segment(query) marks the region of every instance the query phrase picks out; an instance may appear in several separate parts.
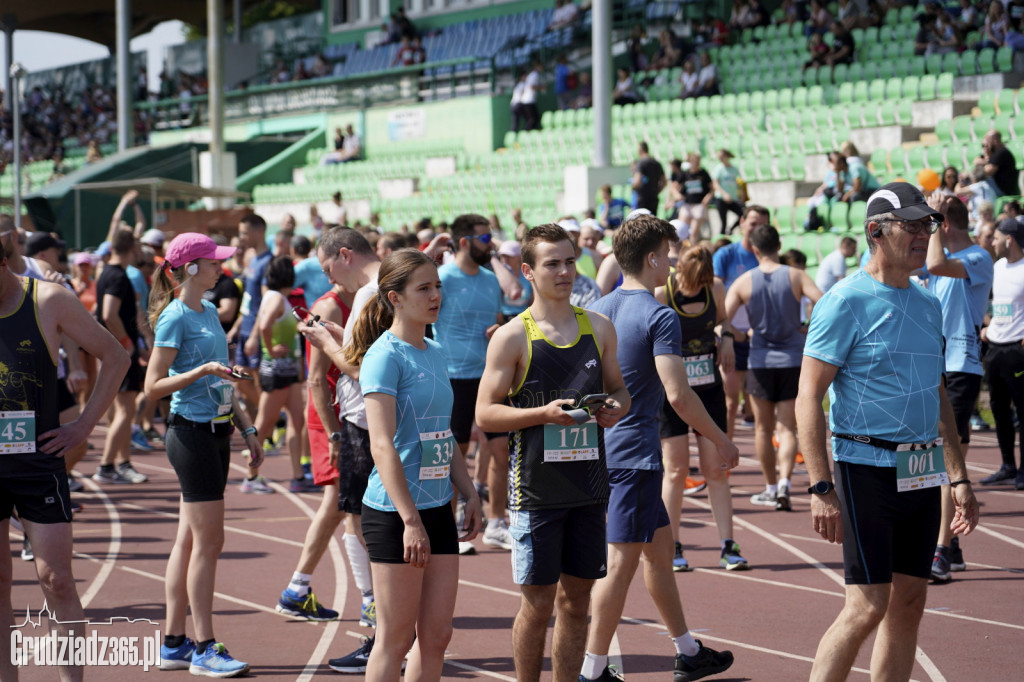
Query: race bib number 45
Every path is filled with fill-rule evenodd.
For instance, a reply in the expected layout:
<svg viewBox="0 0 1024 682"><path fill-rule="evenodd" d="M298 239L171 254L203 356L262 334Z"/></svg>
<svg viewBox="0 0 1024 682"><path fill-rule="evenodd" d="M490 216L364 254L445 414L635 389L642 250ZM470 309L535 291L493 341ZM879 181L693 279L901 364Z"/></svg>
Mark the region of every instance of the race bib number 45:
<svg viewBox="0 0 1024 682"><path fill-rule="evenodd" d="M0 454L31 453L36 452L36 434L35 413L31 411L0 411Z"/></svg>
<svg viewBox="0 0 1024 682"><path fill-rule="evenodd" d="M456 448L456 444L451 430L419 433L422 453L420 467L419 480L427 480L445 478L449 477L452 458Z"/></svg>
<svg viewBox="0 0 1024 682"><path fill-rule="evenodd" d="M588 460L595 460L599 458L597 424L593 421L579 425L562 426L548 423L544 427L544 462L564 462Z"/></svg>
<svg viewBox="0 0 1024 682"><path fill-rule="evenodd" d="M920 445L900 445L896 453L897 463L897 492L916 490L948 484L949 480L944 464L942 439L938 439L932 443Z"/></svg>

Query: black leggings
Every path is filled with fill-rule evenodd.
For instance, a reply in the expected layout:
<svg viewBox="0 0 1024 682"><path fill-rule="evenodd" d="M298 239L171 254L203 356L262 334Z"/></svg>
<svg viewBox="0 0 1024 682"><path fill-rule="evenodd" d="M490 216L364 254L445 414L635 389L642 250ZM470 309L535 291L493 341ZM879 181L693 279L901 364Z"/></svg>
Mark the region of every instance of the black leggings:
<svg viewBox="0 0 1024 682"><path fill-rule="evenodd" d="M1021 432L1020 448L1023 466L1024 462L1024 404L1024 348L1020 342L1004 344L996 344L989 342L987 364L990 398L990 404L995 422L996 433L1003 464L1008 467L1016 469L1014 446L1017 431ZM1017 412L1019 424L1016 432L1013 426L1013 415L1011 407Z"/></svg>
<svg viewBox="0 0 1024 682"><path fill-rule="evenodd" d="M226 432L220 435L206 431L184 427L168 426L165 443L168 458L179 480L183 501L188 502L201 502L223 500L226 486L230 460L230 433Z"/></svg>
<svg viewBox="0 0 1024 682"><path fill-rule="evenodd" d="M722 234L727 235L731 233L739 223L744 209L744 205L738 201L734 201L728 202L720 198L715 198L714 202L718 212L721 223ZM727 223L728 212L734 212L737 217L735 223L730 227Z"/></svg>

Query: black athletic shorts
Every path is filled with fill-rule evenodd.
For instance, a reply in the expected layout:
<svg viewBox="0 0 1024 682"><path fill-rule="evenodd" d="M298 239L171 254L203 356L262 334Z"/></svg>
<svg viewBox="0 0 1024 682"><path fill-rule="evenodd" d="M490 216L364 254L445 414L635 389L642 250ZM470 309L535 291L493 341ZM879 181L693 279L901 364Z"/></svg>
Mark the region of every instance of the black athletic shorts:
<svg viewBox="0 0 1024 682"><path fill-rule="evenodd" d="M187 502L202 502L223 500L227 482L230 460L230 430L225 430L218 434L203 430L169 424L165 437L165 445L168 458L178 478L183 500Z"/></svg>
<svg viewBox="0 0 1024 682"><path fill-rule="evenodd" d="M403 538L405 527L398 512L383 512L367 506L362 511L361 527L370 561L377 563L405 564ZM435 555L458 554L458 533L451 504L444 504L438 507L418 510L430 543L430 554Z"/></svg>
<svg viewBox="0 0 1024 682"><path fill-rule="evenodd" d="M800 366L791 368L770 368L750 369L747 374L745 390L748 395L774 403L795 400L799 386Z"/></svg>
<svg viewBox="0 0 1024 682"><path fill-rule="evenodd" d="M945 374L946 382L946 391L954 413L956 427L962 444L970 444L970 419L980 394L982 375L960 372L950 372Z"/></svg>
<svg viewBox="0 0 1024 682"><path fill-rule="evenodd" d="M451 423L451 429L457 444L464 444L470 441L480 380L481 379L449 379L454 393ZM490 440L501 437L507 437L508 432L487 432L486 437Z"/></svg>
<svg viewBox="0 0 1024 682"><path fill-rule="evenodd" d="M735 339L733 344L735 356L735 364L734 371L748 371L748 364L750 348L750 341L735 341Z"/></svg>
<svg viewBox="0 0 1024 682"><path fill-rule="evenodd" d="M65 380L58 380L56 389L58 413L63 413L64 411L73 407L77 404L75 397L70 391Z"/></svg>
<svg viewBox="0 0 1024 682"><path fill-rule="evenodd" d="M63 471L59 471L16 478L0 477L0 521L10 518L15 508L19 517L34 523L47 524L70 522L72 518L67 474ZM5 455L13 458L19 455Z"/></svg>
<svg viewBox="0 0 1024 682"><path fill-rule="evenodd" d="M940 522L941 510L939 486L897 493L895 467L877 467L839 461L835 465L836 488L840 500L843 524L843 552L846 584L878 584L891 583L893 573L929 579Z"/></svg>
<svg viewBox="0 0 1024 682"><path fill-rule="evenodd" d="M709 415L718 427L724 432L727 427L727 417L725 401L724 387L721 381L717 381L716 383L696 392ZM687 435L690 431L690 427L678 414L666 398L663 404L662 412L659 418L659 424L660 438L665 439L677 436Z"/></svg>
<svg viewBox="0 0 1024 682"><path fill-rule="evenodd" d="M131 354L130 364L119 388L119 393L134 392L136 393L141 391L143 387L144 373L139 362L137 350Z"/></svg>
<svg viewBox="0 0 1024 682"><path fill-rule="evenodd" d="M259 379L261 390L267 392L287 388L301 380L298 361L293 357L282 358L262 359L259 365Z"/></svg>
<svg viewBox="0 0 1024 682"><path fill-rule="evenodd" d="M341 419L341 432L342 436L338 466L339 476L339 489L338 510L359 515L363 512L362 502L368 483L368 479L374 465L371 453L368 431L345 419Z"/></svg>

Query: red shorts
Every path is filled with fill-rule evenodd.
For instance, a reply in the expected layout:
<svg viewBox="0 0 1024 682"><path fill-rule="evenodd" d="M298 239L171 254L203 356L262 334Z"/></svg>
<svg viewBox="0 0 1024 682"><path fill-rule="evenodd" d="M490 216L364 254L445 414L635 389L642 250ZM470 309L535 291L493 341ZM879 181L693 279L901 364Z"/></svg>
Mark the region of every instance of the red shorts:
<svg viewBox="0 0 1024 682"><path fill-rule="evenodd" d="M339 475L338 469L330 464L330 456L329 439L325 430L313 428L307 429L311 455L311 467L314 483L321 486L338 481Z"/></svg>

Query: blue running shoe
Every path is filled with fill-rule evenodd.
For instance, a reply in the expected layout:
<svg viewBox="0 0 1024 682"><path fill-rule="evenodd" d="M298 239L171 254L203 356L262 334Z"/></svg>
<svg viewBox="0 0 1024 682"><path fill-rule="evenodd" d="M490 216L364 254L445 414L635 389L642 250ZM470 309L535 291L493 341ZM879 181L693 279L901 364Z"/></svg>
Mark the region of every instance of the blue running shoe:
<svg viewBox="0 0 1024 682"><path fill-rule="evenodd" d="M230 656L223 643L215 642L207 647L203 653L195 652L193 654L189 670L192 675L219 678L233 677L248 672L249 668L248 664L237 660Z"/></svg>
<svg viewBox="0 0 1024 682"><path fill-rule="evenodd" d="M173 648L161 645L160 659L161 658L159 669L163 670L178 670L189 669L195 649L195 643L187 637L180 647Z"/></svg>
<svg viewBox="0 0 1024 682"><path fill-rule="evenodd" d="M136 451L149 452L155 449L147 440L145 436L141 430L137 431L133 431L130 441L131 449Z"/></svg>
<svg viewBox="0 0 1024 682"><path fill-rule="evenodd" d="M368 660L372 651L375 639L374 637L364 638L362 645L355 651L345 656L338 658L329 660L328 664L331 669L337 672L351 674L356 674L365 673Z"/></svg>
<svg viewBox="0 0 1024 682"><path fill-rule="evenodd" d="M375 600L370 601L362 604L361 608L359 625L362 627L375 628L377 620L376 617Z"/></svg>
<svg viewBox="0 0 1024 682"><path fill-rule="evenodd" d="M694 569L689 564L687 559L683 555L683 551L681 543L677 542L675 544L675 552L673 560L673 572L689 572Z"/></svg>
<svg viewBox="0 0 1024 682"><path fill-rule="evenodd" d="M331 621L338 619L339 613L320 604L312 591L302 597L289 589L285 589L282 594L276 607L276 611L285 615L301 619L313 621Z"/></svg>
<svg viewBox="0 0 1024 682"><path fill-rule="evenodd" d="M725 546L721 551L720 565L727 570L749 570L750 566L746 559L740 555L740 547L735 541L727 540Z"/></svg>

